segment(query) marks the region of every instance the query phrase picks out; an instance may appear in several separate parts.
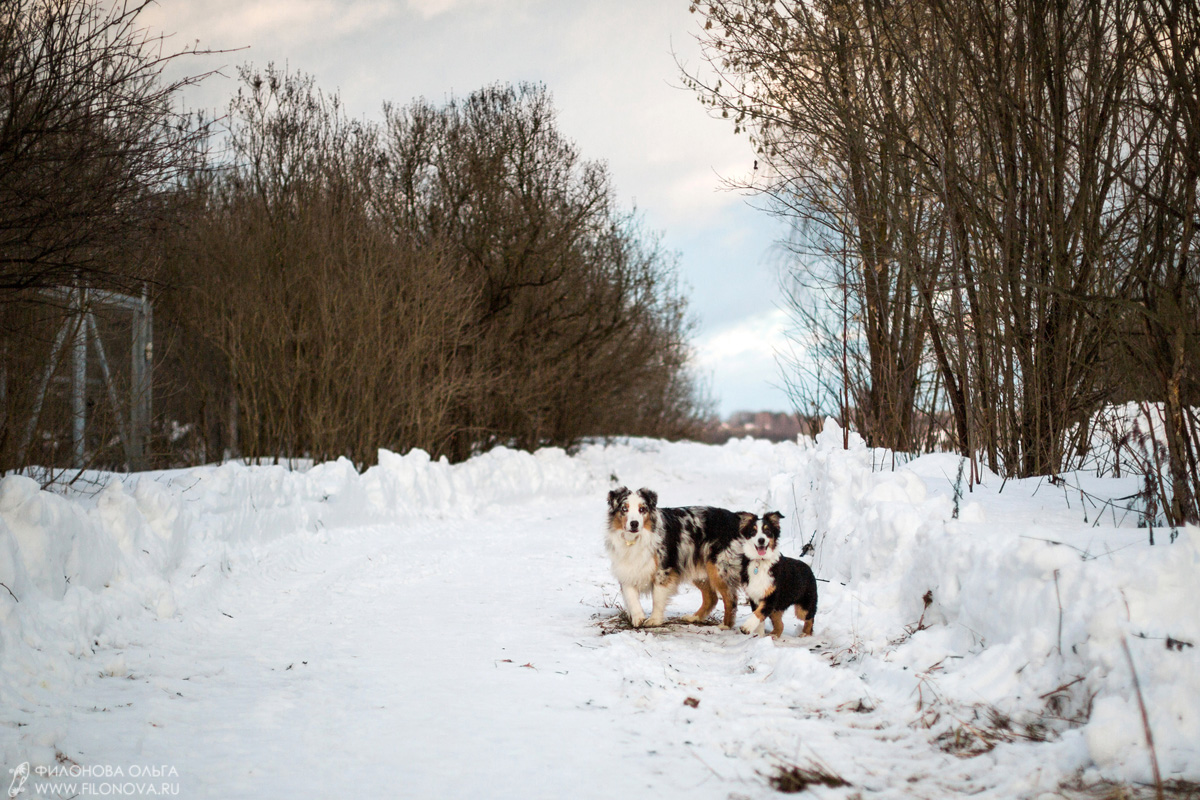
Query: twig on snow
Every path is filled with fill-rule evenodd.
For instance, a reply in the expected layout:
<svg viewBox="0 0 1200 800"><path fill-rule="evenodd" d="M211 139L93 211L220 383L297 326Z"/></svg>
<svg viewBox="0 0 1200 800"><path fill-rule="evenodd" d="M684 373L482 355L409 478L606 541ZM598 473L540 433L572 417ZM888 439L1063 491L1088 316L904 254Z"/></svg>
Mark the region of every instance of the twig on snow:
<svg viewBox="0 0 1200 800"><path fill-rule="evenodd" d="M1122 637L1122 646L1131 671L1133 684L1141 715L1144 733L1151 758L1151 764L1156 792L1156 800L1163 800L1163 786L1156 751L1139 680L1126 639Z"/></svg>

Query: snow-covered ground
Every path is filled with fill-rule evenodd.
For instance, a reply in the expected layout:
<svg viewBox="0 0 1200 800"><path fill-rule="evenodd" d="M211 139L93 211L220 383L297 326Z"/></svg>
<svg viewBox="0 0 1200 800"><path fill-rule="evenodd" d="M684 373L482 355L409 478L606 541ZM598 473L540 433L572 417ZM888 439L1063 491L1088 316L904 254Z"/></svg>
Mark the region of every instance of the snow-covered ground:
<svg viewBox="0 0 1200 800"><path fill-rule="evenodd" d="M809 789L821 797L1034 797L1104 780L1149 783L1153 771L1129 659L1138 676L1163 780L1200 780L1199 530L1147 530L1101 500L1136 493L1138 481L1073 474L1064 485L989 477L968 493L955 456L927 456L900 466L829 425L816 442L776 445L746 439L719 447L646 441L531 454L500 449L456 466L387 453L361 476L344 460L299 472L234 465L128 476L97 475L65 497L11 475L0 484L0 755L10 772L29 762L24 796L564 798L667 796L713 798L774 796L768 780L781 764L821 769L850 785ZM784 514L784 551L795 554L810 540L821 593L814 638L798 640L793 617L782 641L681 624L634 632L619 621L619 592L602 549L605 494L614 481L658 490L663 505L707 504ZM695 611L700 593L691 588L674 598L668 617Z"/></svg>

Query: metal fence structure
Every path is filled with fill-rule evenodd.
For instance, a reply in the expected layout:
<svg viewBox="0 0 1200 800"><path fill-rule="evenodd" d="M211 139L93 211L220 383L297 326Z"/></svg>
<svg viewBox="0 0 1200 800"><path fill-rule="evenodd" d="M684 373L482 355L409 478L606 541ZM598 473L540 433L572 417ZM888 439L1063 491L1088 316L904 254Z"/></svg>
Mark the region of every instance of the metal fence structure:
<svg viewBox="0 0 1200 800"><path fill-rule="evenodd" d="M140 297L93 289L72 288L51 290L50 296L68 309L50 350L49 357L37 379L31 411L21 434L19 457L23 463L34 440L53 378L69 358L69 372L71 466L80 470L89 465L88 438L89 408L89 353L94 354L99 370L99 380L111 408L126 463L130 470L146 469L152 410L153 332L153 312L145 290ZM111 314L128 315L131 321L130 366L127 403L123 401L121 387L109 358L96 316L98 310Z"/></svg>

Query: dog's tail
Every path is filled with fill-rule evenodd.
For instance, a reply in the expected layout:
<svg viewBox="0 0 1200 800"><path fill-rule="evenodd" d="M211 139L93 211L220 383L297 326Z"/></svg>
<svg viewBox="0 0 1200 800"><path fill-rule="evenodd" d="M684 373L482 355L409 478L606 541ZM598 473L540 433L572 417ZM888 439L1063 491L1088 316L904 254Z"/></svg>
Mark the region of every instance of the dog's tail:
<svg viewBox="0 0 1200 800"><path fill-rule="evenodd" d="M793 609L797 619L804 621L813 619L817 611L817 597L815 591L807 595L799 602L794 605Z"/></svg>

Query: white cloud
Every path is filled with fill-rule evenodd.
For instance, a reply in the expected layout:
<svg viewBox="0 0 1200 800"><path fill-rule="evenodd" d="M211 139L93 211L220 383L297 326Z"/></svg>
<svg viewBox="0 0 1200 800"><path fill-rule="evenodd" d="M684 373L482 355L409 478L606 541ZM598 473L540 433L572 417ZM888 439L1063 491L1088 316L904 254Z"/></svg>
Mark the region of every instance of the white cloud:
<svg viewBox="0 0 1200 800"><path fill-rule="evenodd" d="M408 0L407 4L409 9L416 12L422 19L427 20L451 10L458 4L457 0Z"/></svg>
<svg viewBox="0 0 1200 800"><path fill-rule="evenodd" d="M320 42L365 30L400 12L397 0L228 0L207 0L201 4L190 0L162 0L157 4L149 6L143 20L153 27L169 33L176 33L186 41L199 40L202 46L213 48L263 47L267 49L279 45L290 47Z"/></svg>
<svg viewBox="0 0 1200 800"><path fill-rule="evenodd" d="M754 411L763 410L786 411L791 409L791 403L785 391L780 387L783 382L775 355L792 347L786 336L789 324L786 312L780 309L772 310L748 317L699 338L695 344L693 363L698 375L710 382L719 404L719 413L724 417L736 411L747 410Z"/></svg>
<svg viewBox="0 0 1200 800"><path fill-rule="evenodd" d="M696 361L701 366L729 365L740 360L767 357L773 359L775 352L787 344L786 332L789 323L786 312L781 309L773 309L765 313L749 317L705 336L697 342Z"/></svg>

